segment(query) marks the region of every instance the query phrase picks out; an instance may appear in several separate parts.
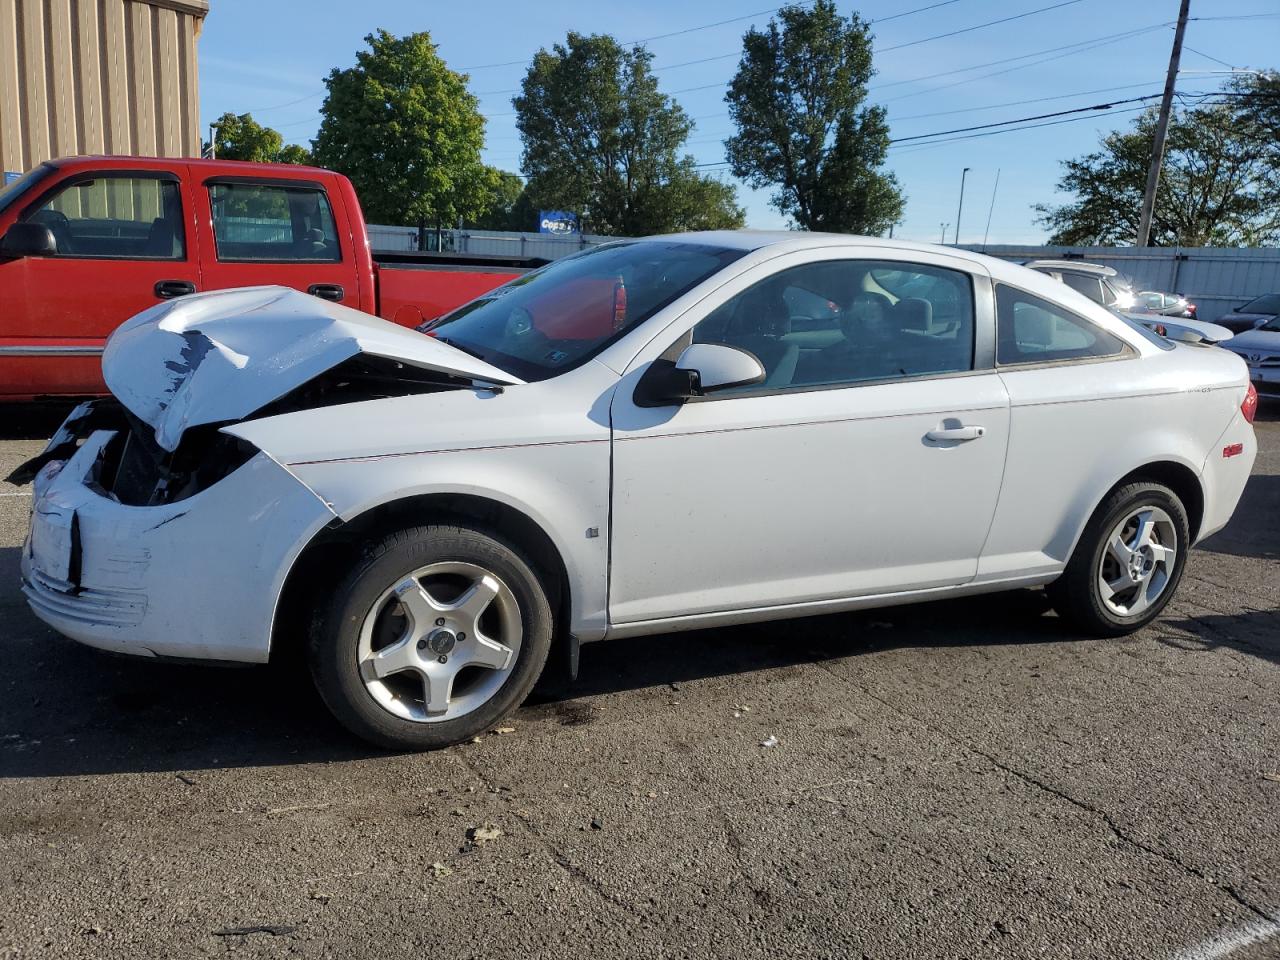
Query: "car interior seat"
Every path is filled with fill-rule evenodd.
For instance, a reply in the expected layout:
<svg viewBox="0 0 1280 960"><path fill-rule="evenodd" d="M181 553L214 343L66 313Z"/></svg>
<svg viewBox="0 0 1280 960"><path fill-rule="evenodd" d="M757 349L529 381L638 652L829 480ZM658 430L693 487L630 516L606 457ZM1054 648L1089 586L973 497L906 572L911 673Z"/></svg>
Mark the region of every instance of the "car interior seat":
<svg viewBox="0 0 1280 960"><path fill-rule="evenodd" d="M724 340L727 344L749 350L759 359L766 372L765 387L773 388L791 385L800 355L799 345L782 339L790 331L790 312L780 291L767 284L749 291L740 298L726 327Z"/></svg>

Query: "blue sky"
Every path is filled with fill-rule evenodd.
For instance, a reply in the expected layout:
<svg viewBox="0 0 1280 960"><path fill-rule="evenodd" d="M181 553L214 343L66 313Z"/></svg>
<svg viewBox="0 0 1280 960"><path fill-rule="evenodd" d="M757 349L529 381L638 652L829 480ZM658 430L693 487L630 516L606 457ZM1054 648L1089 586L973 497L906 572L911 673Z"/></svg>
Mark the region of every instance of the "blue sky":
<svg viewBox="0 0 1280 960"><path fill-rule="evenodd" d="M769 21L768 0L705 0L696 4L659 0L621 4L567 0L473 3L446 3L405 0L312 0L308 3L214 0L200 41L202 118L206 124L225 111L249 112L293 142L307 144L317 129L327 70L351 65L365 35L382 26L396 34L427 30L451 67L466 73L488 119L486 161L518 171L520 146L510 101L534 52L562 40L568 31L611 34L626 43L733 18L734 22L649 41L660 83L697 122L687 150L706 165L723 160L722 140L733 131L722 96L736 67L743 32ZM939 0L839 0L839 9L875 21L876 71L869 99L887 107L892 137L909 137L1160 93L1167 65L1177 0L952 0L927 11L896 17ZM962 170L969 166L960 241L981 242L990 210L990 243L1042 243L1032 204L1053 199L1062 160L1091 150L1102 132L1127 125L1139 103L1035 129L940 143L905 143L891 149L888 164L908 195L905 217L895 236L936 242L946 222L953 240ZM1189 23L1178 90L1189 93L1216 89L1228 68L1276 68L1280 61L1280 22L1275 0L1192 0ZM738 187L751 227L782 227L786 221L768 204L769 193ZM1012 16L1008 22L968 29Z"/></svg>

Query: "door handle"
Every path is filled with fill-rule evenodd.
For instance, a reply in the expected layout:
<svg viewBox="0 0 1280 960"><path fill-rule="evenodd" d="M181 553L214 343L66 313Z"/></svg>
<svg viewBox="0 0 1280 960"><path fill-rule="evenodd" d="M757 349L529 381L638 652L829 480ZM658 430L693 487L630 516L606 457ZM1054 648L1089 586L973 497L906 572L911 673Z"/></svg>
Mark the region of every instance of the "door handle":
<svg viewBox="0 0 1280 960"><path fill-rule="evenodd" d="M344 290L342 286L337 284L323 283L311 284L307 289L308 294L323 299L334 302L339 302L343 300L344 296Z"/></svg>
<svg viewBox="0 0 1280 960"><path fill-rule="evenodd" d="M153 288L154 295L161 299L169 299L180 296L188 295L196 292L196 287L194 283L186 280L161 280L156 282Z"/></svg>
<svg viewBox="0 0 1280 960"><path fill-rule="evenodd" d="M937 442L963 442L978 439L985 435L985 427L974 425L966 425L968 426L940 427L926 433L926 439Z"/></svg>

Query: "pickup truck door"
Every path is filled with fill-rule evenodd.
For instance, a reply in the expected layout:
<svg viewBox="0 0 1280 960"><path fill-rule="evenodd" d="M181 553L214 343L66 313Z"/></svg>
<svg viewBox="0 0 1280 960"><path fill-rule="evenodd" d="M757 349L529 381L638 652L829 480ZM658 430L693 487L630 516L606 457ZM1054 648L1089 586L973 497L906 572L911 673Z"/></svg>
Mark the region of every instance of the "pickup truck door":
<svg viewBox="0 0 1280 960"><path fill-rule="evenodd" d="M57 242L57 254L0 261L0 397L105 393L99 362L107 335L129 317L169 297L195 291L201 281L194 247L190 198L175 163L174 167L80 170L45 185L23 208L17 219L47 224Z"/></svg>
<svg viewBox="0 0 1280 960"><path fill-rule="evenodd" d="M321 181L292 177L214 175L193 185L202 232L202 268L206 289L214 289L271 284L288 286L333 301L360 308L359 276L346 209Z"/></svg>

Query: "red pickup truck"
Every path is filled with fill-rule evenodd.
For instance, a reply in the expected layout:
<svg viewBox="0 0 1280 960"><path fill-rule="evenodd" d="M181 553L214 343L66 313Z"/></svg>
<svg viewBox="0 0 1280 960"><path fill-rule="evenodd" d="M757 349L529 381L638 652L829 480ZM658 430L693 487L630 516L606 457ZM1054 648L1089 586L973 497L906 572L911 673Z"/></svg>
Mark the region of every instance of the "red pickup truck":
<svg viewBox="0 0 1280 960"><path fill-rule="evenodd" d="M40 165L0 190L0 402L105 393L99 360L107 336L124 320L159 301L201 290L268 284L286 285L412 327L442 314L543 262L529 259L439 254L372 254L363 215L352 184L342 175L318 168L227 161L104 156L59 159Z"/></svg>

